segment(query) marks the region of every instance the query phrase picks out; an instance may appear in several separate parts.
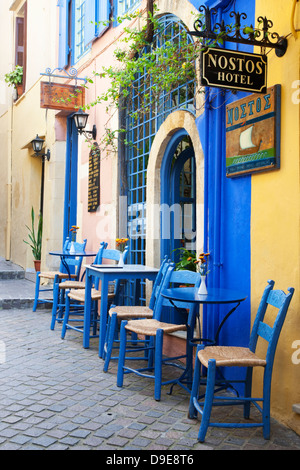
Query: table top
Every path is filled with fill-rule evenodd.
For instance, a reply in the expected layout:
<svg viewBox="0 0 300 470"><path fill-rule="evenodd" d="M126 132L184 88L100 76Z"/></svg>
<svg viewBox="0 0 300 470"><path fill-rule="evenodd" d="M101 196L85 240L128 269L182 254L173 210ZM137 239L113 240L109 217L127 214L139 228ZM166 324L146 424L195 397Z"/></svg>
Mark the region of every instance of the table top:
<svg viewBox="0 0 300 470"><path fill-rule="evenodd" d="M69 251L65 251L61 250L62 251L50 251L49 254L51 255L67 257L72 257L76 256L85 257L89 257L96 256L97 253L95 252L80 251L76 251L76 253L70 253Z"/></svg>
<svg viewBox="0 0 300 470"><path fill-rule="evenodd" d="M244 293L234 290L219 288L207 288L209 294L203 295L198 294L198 288L190 287L184 287L180 288L174 288L166 289L160 293L166 298L178 301L191 302L206 304L230 303L239 302L245 300L247 296Z"/></svg>
<svg viewBox="0 0 300 470"><path fill-rule="evenodd" d="M102 272L110 272L108 273L114 272L118 272L122 271L122 273L132 273L136 272L141 273L156 273L160 270L159 269L143 265L135 264L125 264L123 267L116 264L117 265L108 264L96 265L90 264L92 265L85 265L85 268L91 269L95 271Z"/></svg>

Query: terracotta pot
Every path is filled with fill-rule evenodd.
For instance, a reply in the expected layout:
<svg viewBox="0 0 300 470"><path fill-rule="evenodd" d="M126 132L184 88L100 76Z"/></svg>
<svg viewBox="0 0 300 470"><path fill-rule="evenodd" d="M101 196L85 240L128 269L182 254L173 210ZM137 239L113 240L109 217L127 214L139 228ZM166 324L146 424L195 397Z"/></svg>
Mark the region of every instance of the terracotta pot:
<svg viewBox="0 0 300 470"><path fill-rule="evenodd" d="M36 272L40 271L41 261L39 260L34 260L34 264L35 270Z"/></svg>
<svg viewBox="0 0 300 470"><path fill-rule="evenodd" d="M16 85L17 93L17 97L19 98L23 93L23 84L18 84L20 85Z"/></svg>

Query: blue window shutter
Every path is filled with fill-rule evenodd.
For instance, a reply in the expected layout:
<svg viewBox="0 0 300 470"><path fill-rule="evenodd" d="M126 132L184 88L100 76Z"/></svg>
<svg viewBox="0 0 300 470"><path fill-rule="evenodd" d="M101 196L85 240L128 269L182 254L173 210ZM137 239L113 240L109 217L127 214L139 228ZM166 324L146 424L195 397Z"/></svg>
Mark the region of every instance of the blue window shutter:
<svg viewBox="0 0 300 470"><path fill-rule="evenodd" d="M85 47L87 47L94 39L96 35L96 4L97 0L85 0L85 11L84 32L84 37Z"/></svg>
<svg viewBox="0 0 300 470"><path fill-rule="evenodd" d="M58 65L60 69L65 68L68 64L69 47L68 40L69 18L69 0L60 0L58 4L59 8L60 8L59 13L59 44Z"/></svg>
<svg viewBox="0 0 300 470"><path fill-rule="evenodd" d="M110 1L108 0L96 0L97 2L97 22L102 22L98 25L97 30L97 36L99 36L107 29L109 25L110 9ZM102 23L105 22L105 24Z"/></svg>

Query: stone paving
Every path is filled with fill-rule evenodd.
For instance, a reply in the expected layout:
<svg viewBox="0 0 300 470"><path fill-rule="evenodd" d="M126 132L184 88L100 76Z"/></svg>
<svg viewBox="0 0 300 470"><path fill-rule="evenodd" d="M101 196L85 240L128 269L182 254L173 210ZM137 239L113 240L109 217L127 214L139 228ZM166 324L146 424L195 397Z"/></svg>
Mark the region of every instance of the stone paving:
<svg viewBox="0 0 300 470"><path fill-rule="evenodd" d="M60 336L61 326L57 325L54 331L50 330L50 310L43 308L34 313L30 308L16 308L0 309L0 450L95 450L110 451L119 457L125 450L127 455L139 455L139 451L147 451L156 456L165 451L174 454L199 456L199 450L300 450L300 436L272 419L270 441L263 440L261 429L209 429L205 444L197 442L199 421L187 419L188 399L187 393L178 386L174 387L173 394L168 396L169 387L164 386L161 402L153 400L153 382L133 375L125 376L123 388L116 387L116 360L107 374L103 372L103 361L98 356L98 339L91 340L91 348L82 349L82 334L69 330L64 341ZM227 406L224 411L217 409L218 414L225 413L227 419L242 415L242 409L236 407L232 410ZM3 282L0 281L0 298L4 296ZM15 293L20 291L15 284Z"/></svg>
<svg viewBox="0 0 300 470"><path fill-rule="evenodd" d="M116 362L108 373L102 371L103 361L97 357L97 340L92 340L90 349L82 349L82 336L75 332L68 332L66 339L61 341L59 325L54 331L50 331L50 310L43 309L35 313L28 309L20 310L0 310L2 360L0 366L0 449L27 450L55 449L94 450L173 450L184 450L188 452L213 449L252 450L293 450L300 450L300 437L285 427L273 421L271 440L265 442L260 429L248 430L210 430L204 445L197 442L199 421L187 419L188 396L181 388L175 387L172 396L167 394L168 388L164 388L161 402L153 400L153 383L131 375L125 377L124 388L116 387Z"/></svg>

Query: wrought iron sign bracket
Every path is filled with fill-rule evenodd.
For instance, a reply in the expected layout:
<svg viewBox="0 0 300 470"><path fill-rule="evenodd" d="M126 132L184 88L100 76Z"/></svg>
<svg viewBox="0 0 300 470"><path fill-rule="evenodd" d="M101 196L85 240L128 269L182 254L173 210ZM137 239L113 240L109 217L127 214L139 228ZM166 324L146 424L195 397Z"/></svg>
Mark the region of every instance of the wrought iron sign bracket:
<svg viewBox="0 0 300 470"><path fill-rule="evenodd" d="M51 86L51 79L53 78L57 78L75 80L75 86L77 86L77 81L84 81L84 83L87 83L87 79L78 77L78 70L73 67L71 67L68 71L64 69L60 68L56 68L52 70L49 68L46 69L45 73L41 73L40 75L49 77L49 83ZM54 72L58 71L60 74Z"/></svg>
<svg viewBox="0 0 300 470"><path fill-rule="evenodd" d="M199 9L200 13L204 12L203 19L199 18L195 21L194 26L195 31L188 32L193 36L204 38L204 45L209 47L209 41L214 40L222 40L222 42L229 42L261 47L263 55L266 48L273 48L278 57L282 57L286 52L288 43L286 38L280 37L278 33L269 31L273 26L273 22L265 17L260 16L256 19L261 26L261 28L254 28L253 25L241 27L241 19L246 20L247 16L246 14L232 11L229 16L235 19L233 27L229 34L227 30L223 19L220 23L212 24L212 16L217 15L217 9L211 9L207 6L203 5Z"/></svg>

